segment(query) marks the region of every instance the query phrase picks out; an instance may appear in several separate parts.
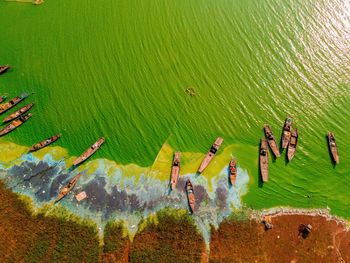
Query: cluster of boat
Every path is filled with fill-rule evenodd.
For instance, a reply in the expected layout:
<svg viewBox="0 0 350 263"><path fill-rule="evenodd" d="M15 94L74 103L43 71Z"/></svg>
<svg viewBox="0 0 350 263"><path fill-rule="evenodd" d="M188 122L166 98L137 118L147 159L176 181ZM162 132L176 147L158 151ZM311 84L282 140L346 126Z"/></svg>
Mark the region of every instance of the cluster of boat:
<svg viewBox="0 0 350 263"><path fill-rule="evenodd" d="M264 130L266 139L261 139L260 144L259 160L260 170L261 177L263 182L268 182L268 145L276 159L280 156L280 147L282 152L286 148L287 152L286 156L289 163L292 160L295 154L296 149L298 140L298 128L292 130L293 122L293 117L288 116L286 119L283 128L282 136L281 141L281 147L278 146L276 139L269 125L265 125ZM337 165L339 162L339 157L336 143L335 142L334 134L329 131L327 136L329 148L333 160Z"/></svg>

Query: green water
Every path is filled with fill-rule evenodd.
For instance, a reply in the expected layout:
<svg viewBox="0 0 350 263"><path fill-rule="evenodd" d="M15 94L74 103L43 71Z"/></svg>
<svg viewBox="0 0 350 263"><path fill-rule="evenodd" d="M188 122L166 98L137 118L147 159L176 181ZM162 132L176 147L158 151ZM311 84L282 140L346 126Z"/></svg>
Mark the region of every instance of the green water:
<svg viewBox="0 0 350 263"><path fill-rule="evenodd" d="M0 63L17 66L0 77L0 92L13 97L22 92L36 92L25 102L35 102L32 119L19 129L1 139L29 146L36 142L58 133L64 134L57 144L68 149L71 155L79 155L99 137L105 136L106 142L93 158L107 158L122 164L135 163L145 167L151 165L165 141L179 151L206 152L211 143L220 135L224 138L223 146L239 144L242 151L234 153L241 167L248 169L250 177L250 191L244 198L245 203L256 208L284 205L303 207L332 207L332 212L346 217L350 216L349 178L350 164L347 160L350 156L350 107L349 88L350 4L345 1L224 0L210 1L201 0L151 1L118 0L82 1L48 0L41 6L21 3L0 2L0 15L2 22L0 29ZM264 124L270 124L279 141L284 118L288 115L292 115L299 130L300 138L296 156L290 164L286 165L284 155L275 162L270 162L269 182L262 187L258 182L258 146ZM340 165L334 169L329 157L325 136L328 130L335 132L340 154ZM197 93L192 99L183 91L189 86L195 86Z"/></svg>

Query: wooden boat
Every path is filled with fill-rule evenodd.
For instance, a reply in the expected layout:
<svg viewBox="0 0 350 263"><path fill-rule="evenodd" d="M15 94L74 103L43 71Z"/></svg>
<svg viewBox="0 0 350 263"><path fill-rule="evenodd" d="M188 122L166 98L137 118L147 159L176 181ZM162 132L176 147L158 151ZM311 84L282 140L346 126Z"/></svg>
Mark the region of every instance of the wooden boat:
<svg viewBox="0 0 350 263"><path fill-rule="evenodd" d="M8 102L1 105L0 106L0 114L4 113L5 112L13 107L23 100L30 95L26 93L22 93L21 95L17 96Z"/></svg>
<svg viewBox="0 0 350 263"><path fill-rule="evenodd" d="M80 177L81 174L80 173L77 175L69 181L61 191L57 199L56 198L56 202L63 198L65 196L70 192L77 182Z"/></svg>
<svg viewBox="0 0 350 263"><path fill-rule="evenodd" d="M10 124L5 127L1 130L0 131L0 136L2 136L12 131L21 125L29 119L32 114L31 113L27 113L29 114L22 116L19 118L15 120Z"/></svg>
<svg viewBox="0 0 350 263"><path fill-rule="evenodd" d="M5 94L1 96L0 99L0 103L4 101L7 97Z"/></svg>
<svg viewBox="0 0 350 263"><path fill-rule="evenodd" d="M236 162L234 158L233 157L230 163L230 172L229 176L231 185L234 185L235 183L236 178L237 174L237 171Z"/></svg>
<svg viewBox="0 0 350 263"><path fill-rule="evenodd" d="M275 136L273 134L269 125L265 125L264 129L265 131L265 135L271 150L275 156L276 158L280 157L279 148L276 141Z"/></svg>
<svg viewBox="0 0 350 263"><path fill-rule="evenodd" d="M289 143L291 135L292 130L293 118L291 117L287 117L287 118L284 125L282 135L282 149L286 149Z"/></svg>
<svg viewBox="0 0 350 263"><path fill-rule="evenodd" d="M267 144L267 140L265 139L261 139L260 146L259 160L260 162L260 171L263 183L268 181L268 155Z"/></svg>
<svg viewBox="0 0 350 263"><path fill-rule="evenodd" d="M175 187L179 177L180 167L180 152L175 152L172 168L171 173L171 181L170 186L171 184L171 190L174 190Z"/></svg>
<svg viewBox="0 0 350 263"><path fill-rule="evenodd" d="M5 118L3 121L4 123L7 122L14 120L14 119L28 111L33 105L34 107L34 103L31 103L21 108Z"/></svg>
<svg viewBox="0 0 350 263"><path fill-rule="evenodd" d="M196 205L195 196L193 191L193 187L190 180L188 178L186 185L186 190L189 204L191 212L192 213L194 213L195 209L195 203Z"/></svg>
<svg viewBox="0 0 350 263"><path fill-rule="evenodd" d="M339 164L339 158L338 151L335 139L334 134L330 132L328 132L328 141L329 149L333 159L336 164Z"/></svg>
<svg viewBox="0 0 350 263"><path fill-rule="evenodd" d="M58 140L61 136L61 134L55 136L53 136L39 143L33 145L30 149L30 151L35 151L43 148L49 145Z"/></svg>
<svg viewBox="0 0 350 263"><path fill-rule="evenodd" d="M88 149L79 157L73 162L73 165L78 165L87 159L98 150L103 143L104 143L105 139L105 138L102 137L97 141Z"/></svg>
<svg viewBox="0 0 350 263"><path fill-rule="evenodd" d="M296 129L294 129L291 135L291 137L289 145L288 144L287 158L289 162L292 160L295 154L298 138L298 130Z"/></svg>
<svg viewBox="0 0 350 263"><path fill-rule="evenodd" d="M6 72L9 68L9 65L4 65L6 66L0 66L0 74L2 74Z"/></svg>
<svg viewBox="0 0 350 263"><path fill-rule="evenodd" d="M216 153L221 145L223 141L224 140L220 137L219 137L212 146L204 158L198 170L198 173L202 173L204 170L209 164L216 154Z"/></svg>

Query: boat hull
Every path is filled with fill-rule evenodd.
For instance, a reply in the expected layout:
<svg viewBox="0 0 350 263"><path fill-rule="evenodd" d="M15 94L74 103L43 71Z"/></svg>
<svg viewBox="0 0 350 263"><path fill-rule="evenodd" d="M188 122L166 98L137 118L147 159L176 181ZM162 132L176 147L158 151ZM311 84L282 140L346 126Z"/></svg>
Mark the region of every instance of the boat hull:
<svg viewBox="0 0 350 263"><path fill-rule="evenodd" d="M32 108L34 105L34 103L31 103L21 108L5 118L3 121L4 123L7 122L11 121L22 115Z"/></svg>
<svg viewBox="0 0 350 263"><path fill-rule="evenodd" d="M268 181L268 155L267 144L267 140L265 139L261 139L260 144L259 162L260 168L260 172L263 183Z"/></svg>
<svg viewBox="0 0 350 263"><path fill-rule="evenodd" d="M192 184L191 183L189 179L188 180L186 184L186 189L188 201L190 208L190 212L193 213L194 213L196 205L195 197Z"/></svg>
<svg viewBox="0 0 350 263"><path fill-rule="evenodd" d="M224 140L220 137L219 137L212 146L202 161L198 170L198 173L202 173L204 171L215 156L223 141Z"/></svg>
<svg viewBox="0 0 350 263"><path fill-rule="evenodd" d="M82 163L83 162L96 152L101 146L104 142L105 140L106 139L102 137L97 141L88 149L79 157L73 162L73 165L76 166Z"/></svg>
<svg viewBox="0 0 350 263"><path fill-rule="evenodd" d="M291 135L291 139L289 145L288 144L287 158L289 162L292 160L295 154L296 149L298 140L298 130L296 129L295 128Z"/></svg>
<svg viewBox="0 0 350 263"><path fill-rule="evenodd" d="M27 113L29 114L23 116L18 119L15 120L10 124L5 127L1 130L0 131L0 136L1 136L5 135L14 130L20 126L28 120L32 114L31 113Z"/></svg>
<svg viewBox="0 0 350 263"><path fill-rule="evenodd" d="M172 168L171 173L171 180L170 184L171 186L171 190L174 190L176 186L179 177L180 167L180 152L175 152Z"/></svg>
<svg viewBox="0 0 350 263"><path fill-rule="evenodd" d="M234 158L233 157L230 163L230 172L229 177L231 185L234 185L236 180L237 175L237 171L236 162Z"/></svg>
<svg viewBox="0 0 350 263"><path fill-rule="evenodd" d="M59 194L58 199L57 197L56 202L60 200L68 194L73 188L77 182L80 177L81 174L79 172L79 174L70 180L61 191Z"/></svg>
<svg viewBox="0 0 350 263"><path fill-rule="evenodd" d="M291 135L292 128L293 122L293 118L289 116L286 120L283 128L282 137L282 141L281 145L282 149L286 149L289 143Z"/></svg>
<svg viewBox="0 0 350 263"><path fill-rule="evenodd" d="M0 66L0 75L4 73L9 69L9 65L4 65L6 66Z"/></svg>
<svg viewBox="0 0 350 263"><path fill-rule="evenodd" d="M1 105L0 106L0 114L1 114L9 110L25 99L25 98L29 96L27 93L22 93L21 95L17 96L8 102Z"/></svg>
<svg viewBox="0 0 350 263"><path fill-rule="evenodd" d="M329 150L333 160L336 164L339 164L339 156L337 146L335 139L334 134L330 132L328 132L328 142Z"/></svg>
<svg viewBox="0 0 350 263"><path fill-rule="evenodd" d="M280 157L280 154L276 140L269 125L265 125L264 129L265 131L265 136L267 140L271 150L275 156L276 158Z"/></svg>
<svg viewBox="0 0 350 263"><path fill-rule="evenodd" d="M30 151L36 151L41 149L53 143L58 140L61 136L60 133L59 135L53 136L39 143L33 145L30 149Z"/></svg>

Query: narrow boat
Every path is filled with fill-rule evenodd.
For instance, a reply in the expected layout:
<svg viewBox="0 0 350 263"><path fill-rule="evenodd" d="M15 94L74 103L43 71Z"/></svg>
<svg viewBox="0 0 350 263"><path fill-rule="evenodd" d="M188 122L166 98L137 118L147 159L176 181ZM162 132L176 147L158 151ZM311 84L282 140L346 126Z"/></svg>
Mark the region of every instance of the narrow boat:
<svg viewBox="0 0 350 263"><path fill-rule="evenodd" d="M282 138L282 149L286 149L289 143L291 135L293 120L293 118L291 117L287 117L287 118L284 125L283 129Z"/></svg>
<svg viewBox="0 0 350 263"><path fill-rule="evenodd" d="M104 143L105 140L106 139L102 137L97 141L88 149L79 157L73 162L73 165L76 166L78 165L87 159L98 150L103 143Z"/></svg>
<svg viewBox="0 0 350 263"><path fill-rule="evenodd" d="M265 135L271 150L277 159L280 155L277 143L274 135L273 134L271 129L269 125L265 125L264 129L265 131Z"/></svg>
<svg viewBox="0 0 350 263"><path fill-rule="evenodd" d="M31 103L21 108L5 118L3 121L3 123L8 122L13 120L19 116L23 114L33 107L34 105L34 103Z"/></svg>
<svg viewBox="0 0 350 263"><path fill-rule="evenodd" d="M186 189L188 200L189 205L190 207L191 213L194 213L195 209L195 203L196 205L195 196L193 191L193 187L190 180L188 178L186 185Z"/></svg>
<svg viewBox="0 0 350 263"><path fill-rule="evenodd" d="M204 158L198 170L198 173L202 173L204 170L209 164L214 157L216 153L221 145L223 141L224 140L220 137L219 137L212 146Z"/></svg>
<svg viewBox="0 0 350 263"><path fill-rule="evenodd" d="M9 68L9 65L4 65L6 66L0 66L0 74L2 74L6 72Z"/></svg>
<svg viewBox="0 0 350 263"><path fill-rule="evenodd" d="M174 190L179 177L180 167L180 152L175 152L174 158L172 166L171 175L171 181L170 186L171 184L171 190Z"/></svg>
<svg viewBox="0 0 350 263"><path fill-rule="evenodd" d="M296 129L294 129L291 135L290 144L289 142L287 156L289 163L292 160L295 154L297 144L298 140L298 130Z"/></svg>
<svg viewBox="0 0 350 263"><path fill-rule="evenodd" d="M26 93L22 93L21 95L17 96L8 102L1 105L0 106L0 114L4 113L5 112L13 107L23 100L30 95Z"/></svg>
<svg viewBox="0 0 350 263"><path fill-rule="evenodd" d="M330 132L328 132L328 141L329 149L333 159L336 164L339 164L339 158L338 151L335 139L334 134Z"/></svg>
<svg viewBox="0 0 350 263"><path fill-rule="evenodd" d="M81 174L80 173L77 175L69 181L61 191L57 199L56 198L56 202L63 198L65 196L70 192L77 182L80 177Z"/></svg>
<svg viewBox="0 0 350 263"><path fill-rule="evenodd" d="M53 136L39 143L33 145L30 149L30 151L36 151L45 147L49 145L58 140L61 136L61 134L55 136Z"/></svg>
<svg viewBox="0 0 350 263"><path fill-rule="evenodd" d="M19 118L15 120L10 124L5 127L1 130L0 131L0 136L2 136L12 131L21 125L29 119L32 114L31 113L27 113L29 114L22 116Z"/></svg>
<svg viewBox="0 0 350 263"><path fill-rule="evenodd" d="M0 99L0 103L4 101L7 97L5 94L1 96Z"/></svg>
<svg viewBox="0 0 350 263"><path fill-rule="evenodd" d="M261 139L260 146L260 154L259 152L260 158L260 171L263 183L268 181L268 158L267 143L266 139Z"/></svg>
<svg viewBox="0 0 350 263"><path fill-rule="evenodd" d="M231 185L233 186L235 183L236 178L237 174L237 171L236 162L234 158L233 157L230 163L230 172L229 176Z"/></svg>

